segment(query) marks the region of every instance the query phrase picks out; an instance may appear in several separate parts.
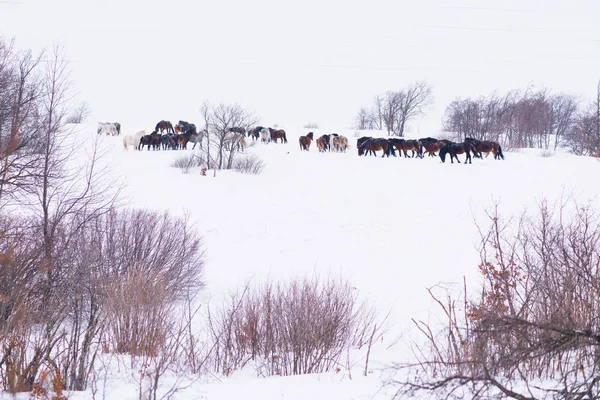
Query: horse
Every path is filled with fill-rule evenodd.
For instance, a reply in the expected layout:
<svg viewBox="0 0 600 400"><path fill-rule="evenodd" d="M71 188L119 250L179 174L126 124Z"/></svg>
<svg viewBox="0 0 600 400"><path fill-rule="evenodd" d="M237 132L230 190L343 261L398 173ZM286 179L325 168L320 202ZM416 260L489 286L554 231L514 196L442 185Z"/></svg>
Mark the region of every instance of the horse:
<svg viewBox="0 0 600 400"><path fill-rule="evenodd" d="M444 164L446 155L446 154L450 154L452 164L455 157L458 163L461 163L456 155L466 153L465 165L468 161L471 165L471 151L474 151L472 145L467 142L463 142L459 143L449 142L440 148L439 155Z"/></svg>
<svg viewBox="0 0 600 400"><path fill-rule="evenodd" d="M266 143L270 142L271 138L269 130L267 128L263 128L260 132L261 142Z"/></svg>
<svg viewBox="0 0 600 400"><path fill-rule="evenodd" d="M317 139L316 142L317 147L319 152L324 152L327 150L328 142L329 140L327 135L323 135Z"/></svg>
<svg viewBox="0 0 600 400"><path fill-rule="evenodd" d="M162 120L156 124L155 128L155 132L162 132L166 130L168 132L175 133L174 129L170 121Z"/></svg>
<svg viewBox="0 0 600 400"><path fill-rule="evenodd" d="M246 129L243 127L230 127L232 128L228 128L227 131L229 133L236 133L240 134L244 136L246 135Z"/></svg>
<svg viewBox="0 0 600 400"><path fill-rule="evenodd" d="M313 132L309 132L306 136L300 136L299 139L300 151L304 150L309 151L310 146L314 136Z"/></svg>
<svg viewBox="0 0 600 400"><path fill-rule="evenodd" d="M225 141L229 143L230 145L229 151L233 151L234 148L239 151L243 151L247 146L247 144L244 138L244 134L238 132L228 131L225 136Z"/></svg>
<svg viewBox="0 0 600 400"><path fill-rule="evenodd" d="M129 145L130 146L136 147L139 142L141 137L145 135L145 130L142 130L133 135L124 135L122 140L123 142L124 150L128 150Z"/></svg>
<svg viewBox="0 0 600 400"><path fill-rule="evenodd" d="M358 156L364 155L366 156L368 152L372 152L372 154L376 156L376 151L383 150L382 158L386 156L389 157L392 153L395 157L395 153L393 151L393 147L387 139L383 138L372 138L363 142L358 149Z"/></svg>
<svg viewBox="0 0 600 400"><path fill-rule="evenodd" d="M154 151L155 150L160 149L161 139L161 135L155 131L154 130L151 134L142 136L138 145L137 149L141 151L143 148L143 146L147 146L149 152L151 145Z"/></svg>
<svg viewBox="0 0 600 400"><path fill-rule="evenodd" d="M196 144L200 144L200 148L202 149L202 146L203 138L209 134L206 130L202 130L198 132L193 132L190 134L189 141L195 144L194 145L191 150L195 149Z"/></svg>
<svg viewBox="0 0 600 400"><path fill-rule="evenodd" d="M422 147L420 142L416 140L408 140L396 138L392 138L387 140L399 151L400 155L404 154L405 158L409 158L407 152L410 151L412 152L412 157L418 157L422 158Z"/></svg>
<svg viewBox="0 0 600 400"><path fill-rule="evenodd" d="M339 152L343 152L345 153L347 149L351 148L350 147L348 143L348 139L344 136L338 135L340 136L333 136L333 147L335 151Z"/></svg>
<svg viewBox="0 0 600 400"><path fill-rule="evenodd" d="M273 141L277 144L277 139L282 139L282 143L287 143L286 133L284 129L277 130L270 128L268 128L270 133L271 139Z"/></svg>
<svg viewBox="0 0 600 400"><path fill-rule="evenodd" d="M261 132L264 128L265 127L260 126L256 126L255 128L249 129L247 133L248 137L251 137L253 141L258 140Z"/></svg>
<svg viewBox="0 0 600 400"><path fill-rule="evenodd" d="M120 128L120 124L119 126L119 130L117 130L115 123L103 123L99 122L98 125L97 134L106 133L106 135L116 136L119 134Z"/></svg>
<svg viewBox="0 0 600 400"><path fill-rule="evenodd" d="M502 152L501 146L497 142L491 141L482 141L472 138L465 138L465 142L469 143L473 148L474 156L482 159L482 153L485 152L486 154L486 158L488 157L490 152L494 154L494 159L503 159L504 161L504 156Z"/></svg>
<svg viewBox="0 0 600 400"><path fill-rule="evenodd" d="M450 142L450 141L444 139L442 140L438 140L433 138L427 137L429 138L425 138L419 139L425 152L428 153L430 157L435 157L436 155L435 153L440 150L442 146Z"/></svg>
<svg viewBox="0 0 600 400"><path fill-rule="evenodd" d="M166 150L170 148L170 149L175 150L177 149L177 140L178 134L168 133L161 136L160 139L161 146L163 150Z"/></svg>
<svg viewBox="0 0 600 400"><path fill-rule="evenodd" d="M329 136L329 140L327 144L329 150L331 151L331 150L334 146L333 147L333 142L334 138L338 137L339 135L337 133L333 133L328 135Z"/></svg>
<svg viewBox="0 0 600 400"><path fill-rule="evenodd" d="M358 139L357 140L357 149L365 142L368 140L372 139L372 137L370 137L364 136L366 137L362 137ZM367 153L371 152L372 151L368 150L367 149ZM375 152L372 152L373 153L371 154L376 155Z"/></svg>

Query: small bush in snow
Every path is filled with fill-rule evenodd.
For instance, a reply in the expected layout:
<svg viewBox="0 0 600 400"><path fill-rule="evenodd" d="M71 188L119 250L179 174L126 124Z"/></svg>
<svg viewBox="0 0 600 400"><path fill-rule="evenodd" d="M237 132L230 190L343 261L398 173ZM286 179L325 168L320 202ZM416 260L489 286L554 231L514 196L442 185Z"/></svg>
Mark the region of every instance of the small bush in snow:
<svg viewBox="0 0 600 400"><path fill-rule="evenodd" d="M187 153L178 157L171 163L171 167L177 168L181 169L182 173L187 174L194 168L200 167L206 164L204 158L201 154L195 153Z"/></svg>
<svg viewBox="0 0 600 400"><path fill-rule="evenodd" d="M239 156L238 158L234 159L232 169L238 172L248 174L257 175L261 173L264 168L264 164L258 156L254 155L246 155L244 156Z"/></svg>
<svg viewBox="0 0 600 400"><path fill-rule="evenodd" d="M315 122L309 122L303 126L303 128L308 129L317 129L319 128L319 124Z"/></svg>
<svg viewBox="0 0 600 400"><path fill-rule="evenodd" d="M380 324L375 328L374 311L358 300L356 291L349 282L341 279L322 279L314 277L274 284L270 282L253 289L246 287L242 293L233 294L227 304L217 312L210 312L209 327L214 344L213 365L217 372L228 375L252 359L265 375L293 375L326 372L338 368L343 354L351 347L359 348L364 345L369 347L374 337L379 338L382 333Z"/></svg>

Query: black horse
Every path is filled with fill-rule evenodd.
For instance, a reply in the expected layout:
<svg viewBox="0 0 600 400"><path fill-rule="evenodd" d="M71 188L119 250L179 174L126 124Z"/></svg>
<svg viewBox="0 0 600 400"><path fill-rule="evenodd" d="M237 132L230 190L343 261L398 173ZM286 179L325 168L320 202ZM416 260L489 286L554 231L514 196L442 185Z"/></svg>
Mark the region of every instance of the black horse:
<svg viewBox="0 0 600 400"><path fill-rule="evenodd" d="M471 152L474 151L472 146L469 142L465 142L457 143L451 142L444 145L439 151L439 155L443 163L445 160L446 154L450 154L452 164L455 157L458 163L461 163L456 155L466 153L465 165L468 161L471 165Z"/></svg>

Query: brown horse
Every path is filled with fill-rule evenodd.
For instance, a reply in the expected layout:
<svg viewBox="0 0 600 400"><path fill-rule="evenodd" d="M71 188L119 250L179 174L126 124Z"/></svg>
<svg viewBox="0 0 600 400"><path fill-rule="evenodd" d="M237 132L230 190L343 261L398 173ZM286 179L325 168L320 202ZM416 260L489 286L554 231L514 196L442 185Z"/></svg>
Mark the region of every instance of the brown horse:
<svg viewBox="0 0 600 400"><path fill-rule="evenodd" d="M156 124L155 131L158 132L162 132L166 130L168 134L169 133L174 133L174 129L170 121L162 120Z"/></svg>
<svg viewBox="0 0 600 400"><path fill-rule="evenodd" d="M345 153L348 148L350 148L349 144L348 143L348 139L344 136L339 135L341 136L334 136L333 139L333 147L335 151L339 152L343 152Z"/></svg>
<svg viewBox="0 0 600 400"><path fill-rule="evenodd" d="M310 146L314 136L313 132L309 132L306 136L300 136L299 138L299 142L301 151L304 150L309 151Z"/></svg>
<svg viewBox="0 0 600 400"><path fill-rule="evenodd" d="M374 137L363 142L358 149L358 156L364 155L366 156L368 152L372 152L376 156L376 151L383 150L382 158L386 156L389 157L391 152L395 157L395 153L393 153L393 147L388 140L389 139L381 138L375 139Z"/></svg>
<svg viewBox="0 0 600 400"><path fill-rule="evenodd" d="M419 139L422 145L424 152L428 153L429 157L434 157L438 155L434 154L439 151L443 145L451 142L445 139L440 140L428 137L429 138L425 138Z"/></svg>
<svg viewBox="0 0 600 400"><path fill-rule="evenodd" d="M409 158L407 152L410 151L412 152L412 157L418 157L422 158L422 147L420 142L416 140L407 140L396 138L392 138L388 141L399 151L400 155L404 154L405 158Z"/></svg>
<svg viewBox="0 0 600 400"><path fill-rule="evenodd" d="M316 140L316 144L318 148L319 152L326 152L327 150L327 144L328 140L325 134Z"/></svg>
<svg viewBox="0 0 600 400"><path fill-rule="evenodd" d="M178 123L174 127L174 131L179 134L180 134L184 133L184 129L183 125L182 125Z"/></svg>
<svg viewBox="0 0 600 400"><path fill-rule="evenodd" d="M482 153L485 152L486 154L486 158L488 157L490 152L494 154L494 159L500 160L500 158L504 160L504 158L501 147L498 142L490 141L482 141L472 138L465 138L465 142L470 143L474 150L474 156L482 159Z"/></svg>
<svg viewBox="0 0 600 400"><path fill-rule="evenodd" d="M277 144L277 139L281 139L283 143L287 143L286 133L283 129L277 130L270 128L268 128L271 136L271 140L276 142Z"/></svg>
<svg viewBox="0 0 600 400"><path fill-rule="evenodd" d="M473 151L473 147L469 142L455 143L451 142L443 145L439 152L439 156L444 164L446 155L446 154L450 154L451 158L451 163L453 163L453 159L456 158L457 162L461 163L456 155L466 153L465 165L468 161L471 165L471 151Z"/></svg>

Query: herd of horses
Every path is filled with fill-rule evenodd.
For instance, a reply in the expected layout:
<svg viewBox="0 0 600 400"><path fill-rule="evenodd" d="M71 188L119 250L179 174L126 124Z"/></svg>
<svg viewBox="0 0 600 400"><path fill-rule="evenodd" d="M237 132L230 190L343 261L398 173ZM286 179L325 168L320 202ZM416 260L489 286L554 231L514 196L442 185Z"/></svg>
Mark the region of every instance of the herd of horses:
<svg viewBox="0 0 600 400"><path fill-rule="evenodd" d="M123 135L123 147L127 151L129 147L133 147L137 150L141 150L145 147L149 150L170 150L187 149L188 142L194 143L192 150L198 145L202 148L203 139L209 135L206 129L198 130L195 124L181 120L174 126L169 120L161 120L156 124L155 129L148 135L144 130L132 135ZM265 143L276 142L287 143L287 138L285 130L268 127L257 126L248 130L243 127L231 127L225 129L223 139L231 148L236 147L239 151L247 147L246 136L254 141L259 139ZM115 136L120 135L120 123L98 123L98 134L103 134Z"/></svg>
<svg viewBox="0 0 600 400"><path fill-rule="evenodd" d="M412 157L423 158L425 153L432 157L439 156L443 163L450 154L450 160L453 164L455 159L460 164L458 155L465 154L465 163L472 163L472 157L481 158L484 152L488 157L491 152L495 159L505 159L499 143L492 141L484 141L472 138L467 138L462 142L458 143L447 140L429 137L418 139L386 138L377 138L366 136L357 140L358 156L377 155L377 151L382 151L382 157L396 156L396 151L405 158ZM156 125L154 131L149 134L141 131L133 135L123 135L123 144L125 149L131 146L141 151L144 147L155 150L180 149L185 150L190 142L194 144L193 149L199 144L201 149L203 140L209 133L205 130L198 130L195 124L180 120L174 127L169 120L161 120ZM247 145L245 138L250 138L254 141L282 143L287 143L287 138L285 130L268 127L257 126L248 130L243 127L233 127L225 129L225 139L230 143L231 149L236 145L238 150L243 150ZM345 152L350 146L347 138L336 133L324 134L314 140L314 133L312 132L299 137L300 151L309 151L312 142L315 141L319 152L333 151L340 152ZM104 133L108 135L118 136L121 132L121 125L117 122L112 123L98 123L98 134Z"/></svg>
<svg viewBox="0 0 600 400"><path fill-rule="evenodd" d="M376 156L376 151L382 151L382 157L396 156L396 149L402 157L408 158L408 152L411 151L411 157L423 158L425 152L431 157L435 157L437 151L442 162L445 162L447 155L450 155L451 164L455 160L459 163L458 155L465 154L465 163L472 163L471 153L475 158L482 158L482 154L486 152L486 158L491 152L494 156L494 159L505 159L501 147L497 142L491 141L483 141L472 138L467 138L462 142L458 143L443 139L438 139L430 137L418 139L384 138L376 138L364 136L357 140L357 147L359 156L370 154Z"/></svg>

